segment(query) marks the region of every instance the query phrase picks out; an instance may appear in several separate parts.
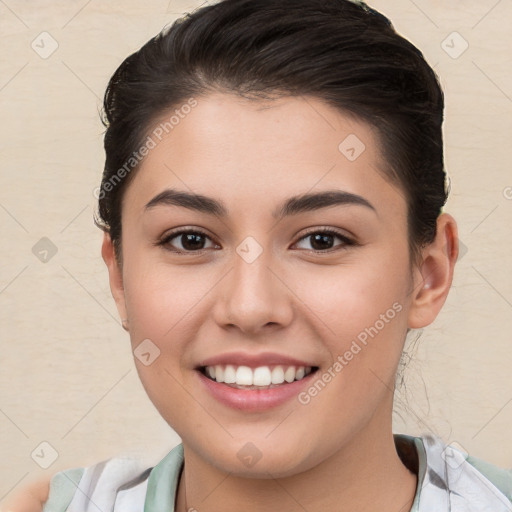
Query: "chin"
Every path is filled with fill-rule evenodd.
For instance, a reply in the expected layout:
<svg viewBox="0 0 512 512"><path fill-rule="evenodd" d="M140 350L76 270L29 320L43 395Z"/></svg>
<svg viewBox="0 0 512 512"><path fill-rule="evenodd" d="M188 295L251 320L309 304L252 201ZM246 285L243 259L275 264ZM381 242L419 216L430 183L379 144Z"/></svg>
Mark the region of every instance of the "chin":
<svg viewBox="0 0 512 512"><path fill-rule="evenodd" d="M245 478L265 479L289 477L311 469L321 461L320 451L310 444L306 448L303 439L288 436L285 443L282 435L273 440L266 438L267 432L258 438L249 436L241 438L232 438L226 443L225 439L209 443L205 447L202 439L197 451L202 458L222 472L229 473L234 476ZM213 445L216 449L212 450Z"/></svg>

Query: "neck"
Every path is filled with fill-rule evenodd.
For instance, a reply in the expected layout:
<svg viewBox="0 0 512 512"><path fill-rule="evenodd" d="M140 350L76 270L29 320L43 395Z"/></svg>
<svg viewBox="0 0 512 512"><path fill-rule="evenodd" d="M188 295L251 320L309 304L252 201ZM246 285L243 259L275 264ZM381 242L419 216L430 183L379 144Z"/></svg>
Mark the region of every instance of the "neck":
<svg viewBox="0 0 512 512"><path fill-rule="evenodd" d="M372 421L344 447L311 469L285 478L254 479L230 474L213 467L184 443L185 466L179 483L176 504L176 512L187 512L197 510L201 512L233 512L241 510L248 512L267 510L278 510L282 512L292 512L308 510L321 510L325 512L341 512L357 510L361 512L407 512L411 509L416 490L417 477L404 466L397 454L390 423L383 429L382 422Z"/></svg>

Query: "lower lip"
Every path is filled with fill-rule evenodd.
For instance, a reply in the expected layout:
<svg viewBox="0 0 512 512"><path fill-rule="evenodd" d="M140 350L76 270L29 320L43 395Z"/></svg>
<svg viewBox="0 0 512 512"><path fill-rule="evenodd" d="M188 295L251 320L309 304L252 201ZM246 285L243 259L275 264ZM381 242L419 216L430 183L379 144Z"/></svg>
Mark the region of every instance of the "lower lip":
<svg viewBox="0 0 512 512"><path fill-rule="evenodd" d="M316 371L311 373L307 376L300 380L280 385L272 388L245 390L231 387L223 383L219 383L205 376L201 371L197 370L200 380L210 394L216 399L222 403L232 408L240 410L256 412L264 411L280 405L297 396L304 388L308 386Z"/></svg>

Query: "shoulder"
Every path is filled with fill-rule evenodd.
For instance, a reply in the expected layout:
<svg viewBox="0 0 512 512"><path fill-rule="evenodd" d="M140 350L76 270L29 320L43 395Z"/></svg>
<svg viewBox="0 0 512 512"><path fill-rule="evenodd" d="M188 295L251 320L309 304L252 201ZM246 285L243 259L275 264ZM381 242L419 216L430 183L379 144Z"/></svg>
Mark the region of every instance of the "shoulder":
<svg viewBox="0 0 512 512"><path fill-rule="evenodd" d="M87 512L101 510L114 510L116 505L123 500L126 493L130 494L134 506L133 511L143 510L145 488L141 490L151 469L143 470L137 461L125 458L115 458L84 468L78 468L57 473L51 480L49 498L43 507L43 512L57 512L74 511Z"/></svg>
<svg viewBox="0 0 512 512"><path fill-rule="evenodd" d="M491 482L512 502L512 469L504 469L496 466L476 457L468 456L466 461Z"/></svg>
<svg viewBox="0 0 512 512"><path fill-rule="evenodd" d="M142 512L148 495L161 478L162 468L171 469L178 475L183 460L182 455L182 445L177 445L155 468L144 468L137 460L129 458L113 458L86 468L78 468L60 472L53 477L50 483L50 492L48 500L44 505L43 512L96 512L100 510L106 510L128 512Z"/></svg>
<svg viewBox="0 0 512 512"><path fill-rule="evenodd" d="M76 468L57 473L50 481L49 496L43 507L43 512L58 512L65 511L71 501L84 472L84 468Z"/></svg>
<svg viewBox="0 0 512 512"><path fill-rule="evenodd" d="M416 443L420 453L420 459L424 458L423 470L421 476L422 482L420 503L446 503L446 510L460 511L471 510L477 512L486 512L490 510L494 512L512 512L512 470L498 467L475 457L469 455L453 445L446 445L440 438L430 435L425 435L420 438L416 438ZM424 509L420 505L419 512Z"/></svg>

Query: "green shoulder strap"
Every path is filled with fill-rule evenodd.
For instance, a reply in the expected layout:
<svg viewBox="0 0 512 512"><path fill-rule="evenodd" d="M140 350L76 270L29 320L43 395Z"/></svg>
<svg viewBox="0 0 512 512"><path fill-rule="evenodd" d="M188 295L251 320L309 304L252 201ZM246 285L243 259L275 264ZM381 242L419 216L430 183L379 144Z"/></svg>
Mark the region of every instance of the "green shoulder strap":
<svg viewBox="0 0 512 512"><path fill-rule="evenodd" d="M49 496L43 507L43 512L65 512L72 500L84 472L84 468L76 468L57 473L51 480Z"/></svg>
<svg viewBox="0 0 512 512"><path fill-rule="evenodd" d="M512 502L512 469L508 470L500 468L481 459L469 455L466 460L470 464L481 473L494 485Z"/></svg>

